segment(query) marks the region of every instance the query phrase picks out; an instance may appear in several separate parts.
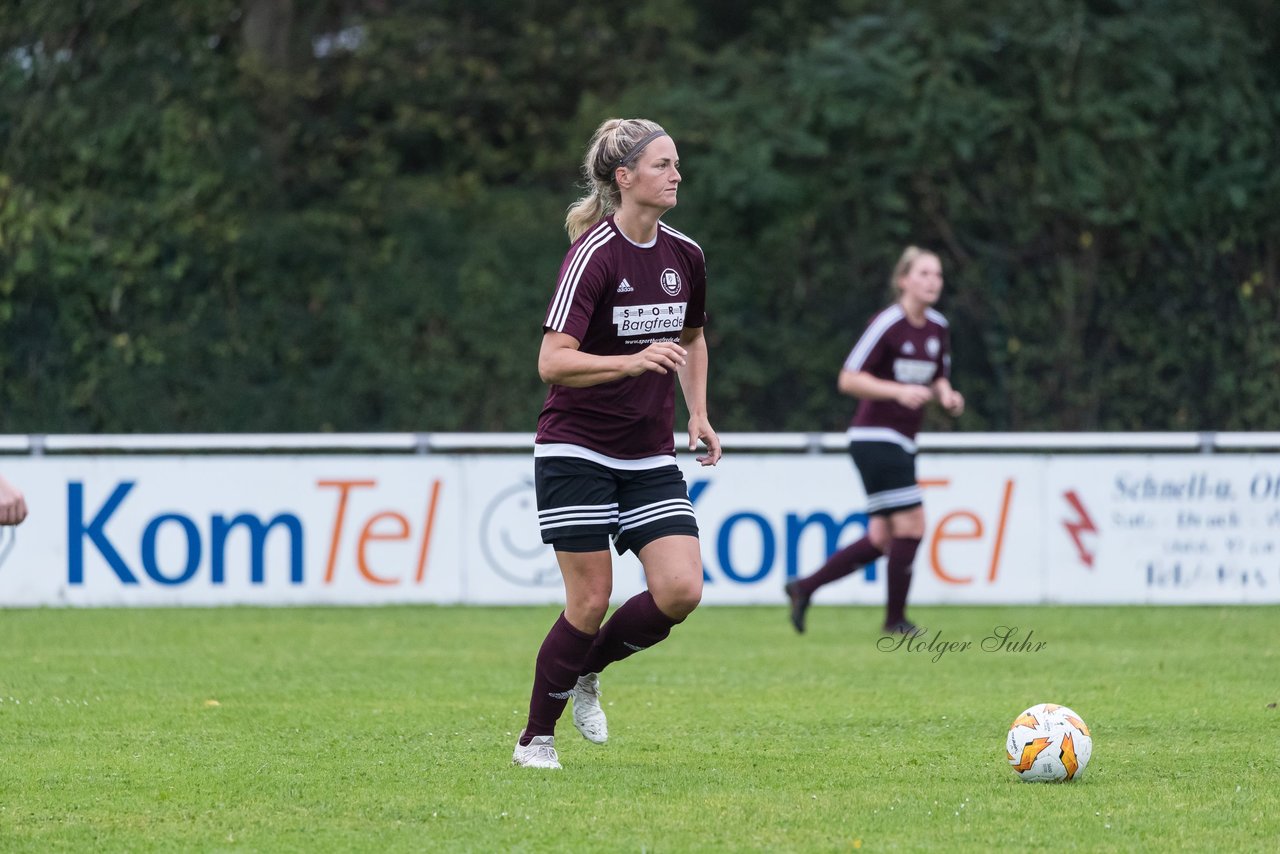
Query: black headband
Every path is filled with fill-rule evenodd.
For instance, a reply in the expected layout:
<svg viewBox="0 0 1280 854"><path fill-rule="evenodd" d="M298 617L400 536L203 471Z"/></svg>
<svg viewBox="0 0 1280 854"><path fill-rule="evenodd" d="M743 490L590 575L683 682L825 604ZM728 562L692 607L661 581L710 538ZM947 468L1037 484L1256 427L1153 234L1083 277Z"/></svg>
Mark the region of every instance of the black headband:
<svg viewBox="0 0 1280 854"><path fill-rule="evenodd" d="M628 153L618 160L614 168L615 170L625 165L641 152L650 143L658 137L667 135L666 131L660 128L642 138Z"/></svg>

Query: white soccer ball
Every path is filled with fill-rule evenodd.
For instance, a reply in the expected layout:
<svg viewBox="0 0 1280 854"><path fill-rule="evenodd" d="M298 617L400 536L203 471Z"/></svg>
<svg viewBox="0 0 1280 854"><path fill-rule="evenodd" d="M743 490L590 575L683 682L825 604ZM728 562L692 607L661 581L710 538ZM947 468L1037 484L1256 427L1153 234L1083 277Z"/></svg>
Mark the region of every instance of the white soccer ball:
<svg viewBox="0 0 1280 854"><path fill-rule="evenodd" d="M1083 774L1092 754L1092 739L1089 729L1081 717L1065 706L1045 702L1032 707L1021 713L1012 723L1007 736L1006 749L1009 764L1020 779L1030 782L1044 782L1067 781L1078 778Z"/></svg>

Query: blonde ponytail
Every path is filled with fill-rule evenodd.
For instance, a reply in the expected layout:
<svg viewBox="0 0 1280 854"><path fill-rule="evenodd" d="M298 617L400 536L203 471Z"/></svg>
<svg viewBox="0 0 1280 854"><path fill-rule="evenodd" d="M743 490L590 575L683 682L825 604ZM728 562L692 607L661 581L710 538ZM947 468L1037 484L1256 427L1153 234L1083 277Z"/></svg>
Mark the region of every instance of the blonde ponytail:
<svg viewBox="0 0 1280 854"><path fill-rule="evenodd" d="M657 123L643 119L614 119L604 121L594 133L588 146L582 167L587 192L568 209L564 226L572 243L600 219L616 211L621 202L621 194L615 179L616 169L625 166L630 168L651 139L665 132Z"/></svg>

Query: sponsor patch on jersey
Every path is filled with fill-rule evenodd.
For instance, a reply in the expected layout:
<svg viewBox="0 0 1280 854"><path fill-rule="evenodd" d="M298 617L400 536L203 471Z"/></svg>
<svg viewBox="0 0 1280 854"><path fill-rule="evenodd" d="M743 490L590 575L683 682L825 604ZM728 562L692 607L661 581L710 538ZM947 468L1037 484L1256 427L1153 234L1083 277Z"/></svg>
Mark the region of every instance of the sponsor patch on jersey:
<svg viewBox="0 0 1280 854"><path fill-rule="evenodd" d="M660 283L665 293L671 296L676 296L680 293L682 285L682 281L678 272L671 268L667 268L662 273L660 279Z"/></svg>
<svg viewBox="0 0 1280 854"><path fill-rule="evenodd" d="M898 358L894 360L893 366L895 380L901 383L926 385L933 380L937 367L936 362L923 360Z"/></svg>
<svg viewBox="0 0 1280 854"><path fill-rule="evenodd" d="M619 337L626 337L644 335L665 334L678 335L683 328L686 309L686 303L682 302L656 304L619 306L613 307L613 320Z"/></svg>

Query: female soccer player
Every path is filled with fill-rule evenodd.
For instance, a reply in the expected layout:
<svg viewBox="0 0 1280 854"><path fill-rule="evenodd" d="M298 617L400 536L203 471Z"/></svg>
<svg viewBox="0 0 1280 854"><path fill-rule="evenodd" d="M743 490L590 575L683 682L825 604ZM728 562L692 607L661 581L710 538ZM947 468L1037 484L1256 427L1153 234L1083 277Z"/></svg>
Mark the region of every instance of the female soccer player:
<svg viewBox="0 0 1280 854"><path fill-rule="evenodd" d="M659 219L676 204L681 178L676 144L658 124L642 119L610 119L596 129L583 164L589 192L568 211L566 226L571 243L546 315L538 364L540 376L550 387L538 424L535 446L535 483L542 539L554 547L566 589L566 606L538 651L528 719L514 750L513 764L530 767L561 768L554 745L554 728L569 698L574 698L574 724L590 742L605 743L608 729L599 700L598 674L609 664L658 643L699 604L703 587L697 524L682 475L674 462L674 379L679 378L689 413L688 432L690 451L702 440L708 452L697 460L704 466L716 465L722 453L706 413L705 262L700 246ZM602 626L613 586L609 538L619 554L634 551L643 566L648 589L623 603Z"/></svg>
<svg viewBox="0 0 1280 854"><path fill-rule="evenodd" d="M935 399L950 415L959 416L965 407L962 395L951 387L949 331L947 320L932 308L941 294L943 279L939 257L932 253L909 245L894 268L891 281L899 296L896 302L873 317L846 360L838 379L839 392L861 399L847 434L851 453L864 485L870 519L865 537L832 555L824 566L810 576L785 584L795 631L804 633L806 612L815 591L888 553L887 603L884 633L910 633L917 629L904 615L914 558L924 532L922 494L915 475L916 438L927 402Z"/></svg>

